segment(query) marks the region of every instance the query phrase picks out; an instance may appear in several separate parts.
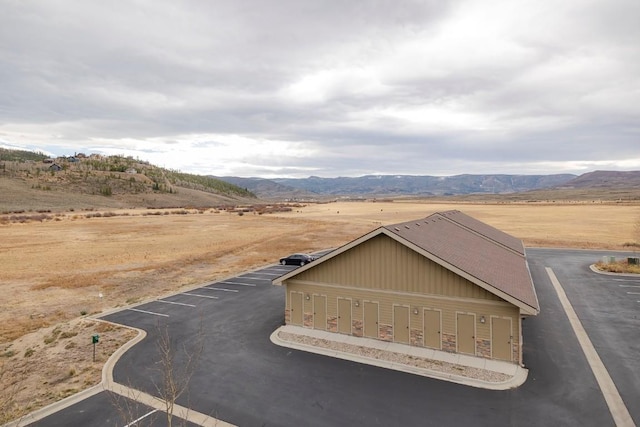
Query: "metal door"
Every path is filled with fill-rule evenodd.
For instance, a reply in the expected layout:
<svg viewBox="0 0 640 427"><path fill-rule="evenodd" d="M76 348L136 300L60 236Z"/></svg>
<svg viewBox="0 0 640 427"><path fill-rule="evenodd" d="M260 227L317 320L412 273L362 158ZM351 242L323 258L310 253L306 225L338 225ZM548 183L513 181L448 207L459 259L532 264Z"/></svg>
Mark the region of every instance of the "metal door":
<svg viewBox="0 0 640 427"><path fill-rule="evenodd" d="M351 299L338 298L338 333L351 334Z"/></svg>
<svg viewBox="0 0 640 427"><path fill-rule="evenodd" d="M441 312L438 310L424 310L424 346L437 349L441 349Z"/></svg>
<svg viewBox="0 0 640 427"><path fill-rule="evenodd" d="M372 338L378 338L379 333L378 328L378 303L370 302L364 302L364 336Z"/></svg>
<svg viewBox="0 0 640 427"><path fill-rule="evenodd" d="M313 315L314 313L313 321L313 325L314 329L326 330L327 319L326 312L326 296L314 295L313 298Z"/></svg>
<svg viewBox="0 0 640 427"><path fill-rule="evenodd" d="M409 308L404 306L394 306L394 324L393 328L394 342L404 343L409 344Z"/></svg>
<svg viewBox="0 0 640 427"><path fill-rule="evenodd" d="M290 320L291 324L296 325L303 326L303 294L299 292L290 292Z"/></svg>
<svg viewBox="0 0 640 427"><path fill-rule="evenodd" d="M458 313L457 316L457 352L475 355L475 315Z"/></svg>
<svg viewBox="0 0 640 427"><path fill-rule="evenodd" d="M511 319L491 317L491 344L492 358L510 361L512 360L512 342Z"/></svg>

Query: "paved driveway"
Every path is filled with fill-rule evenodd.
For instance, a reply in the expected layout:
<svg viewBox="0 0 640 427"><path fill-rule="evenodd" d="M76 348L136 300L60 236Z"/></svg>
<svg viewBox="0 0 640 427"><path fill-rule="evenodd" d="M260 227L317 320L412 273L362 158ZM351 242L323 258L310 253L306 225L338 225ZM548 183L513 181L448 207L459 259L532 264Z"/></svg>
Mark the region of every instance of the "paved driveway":
<svg viewBox="0 0 640 427"><path fill-rule="evenodd" d="M117 382L154 394L160 375L153 362L158 359L156 346L158 325L167 325L174 349L190 348L199 336L199 325L204 325L205 347L196 373L191 380L188 394L179 399L180 404L231 423L243 426L353 426L428 425L545 426L549 425L610 426L615 425L605 401L550 282L544 267L551 267L564 287L587 331L615 382L636 424L640 423L640 352L639 303L624 285L638 282L618 282L609 276L597 275L588 270L588 265L601 258L602 252L528 249L530 267L541 304L541 315L526 320L523 326L525 363L530 370L528 381L518 389L506 391L488 391L279 347L269 341L270 333L283 323L284 295L282 288L271 286L269 281L293 267L273 266L229 280L109 315L106 319L148 330L148 337L123 356L116 366L114 377ZM90 425L101 426L115 424L96 421ZM57 425L44 419L39 425ZM68 415L71 409L52 417ZM75 424L72 416L66 421Z"/></svg>

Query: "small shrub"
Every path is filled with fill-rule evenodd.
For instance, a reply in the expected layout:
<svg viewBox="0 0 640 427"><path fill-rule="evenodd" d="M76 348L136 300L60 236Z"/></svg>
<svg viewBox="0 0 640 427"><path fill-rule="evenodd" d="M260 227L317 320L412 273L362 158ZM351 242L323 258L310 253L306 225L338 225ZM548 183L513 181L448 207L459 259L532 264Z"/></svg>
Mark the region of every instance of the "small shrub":
<svg viewBox="0 0 640 427"><path fill-rule="evenodd" d="M31 348L27 348L24 353L24 357L27 358L32 356L35 352L35 350Z"/></svg>
<svg viewBox="0 0 640 427"><path fill-rule="evenodd" d="M99 333L103 333L112 331L116 329L116 326L113 325L108 323L102 322L101 322L96 325L95 326L94 330Z"/></svg>
<svg viewBox="0 0 640 427"><path fill-rule="evenodd" d="M55 328L50 335L46 336L44 339L44 343L48 345L56 341L61 332L58 328Z"/></svg>
<svg viewBox="0 0 640 427"><path fill-rule="evenodd" d="M609 263L605 263L601 261L596 263L595 266L598 270L603 271L614 273L625 273L640 274L640 265L628 264L627 260L626 260Z"/></svg>
<svg viewBox="0 0 640 427"><path fill-rule="evenodd" d="M81 316L83 316L87 315L87 311L85 310L81 310L80 312Z"/></svg>
<svg viewBox="0 0 640 427"><path fill-rule="evenodd" d="M71 338L77 336L78 333L74 331L64 331L66 332L62 332L59 336L60 339L66 339Z"/></svg>

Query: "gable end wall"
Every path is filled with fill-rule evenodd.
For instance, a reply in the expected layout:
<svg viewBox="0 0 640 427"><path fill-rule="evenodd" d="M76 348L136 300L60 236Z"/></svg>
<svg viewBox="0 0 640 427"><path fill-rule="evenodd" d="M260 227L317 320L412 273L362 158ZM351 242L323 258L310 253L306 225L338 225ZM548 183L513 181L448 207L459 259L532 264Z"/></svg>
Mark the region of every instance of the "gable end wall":
<svg viewBox="0 0 640 427"><path fill-rule="evenodd" d="M502 301L500 298L471 282L385 235L378 235L349 250L306 271L296 275L295 280L307 282L337 284L344 286L376 290L382 290L423 294Z"/></svg>

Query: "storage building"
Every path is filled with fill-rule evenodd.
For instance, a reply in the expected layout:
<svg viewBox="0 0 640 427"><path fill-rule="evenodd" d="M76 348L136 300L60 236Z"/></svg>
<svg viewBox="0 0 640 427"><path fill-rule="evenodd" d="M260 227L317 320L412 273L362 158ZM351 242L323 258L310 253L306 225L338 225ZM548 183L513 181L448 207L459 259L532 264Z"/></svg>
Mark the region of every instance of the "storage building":
<svg viewBox="0 0 640 427"><path fill-rule="evenodd" d="M285 320L287 324L447 351L509 361L522 364L522 319L539 313L538 301L527 263L525 249L520 240L456 210L434 213L423 219L381 227L331 252L317 260L275 279L273 284L286 286Z"/></svg>

